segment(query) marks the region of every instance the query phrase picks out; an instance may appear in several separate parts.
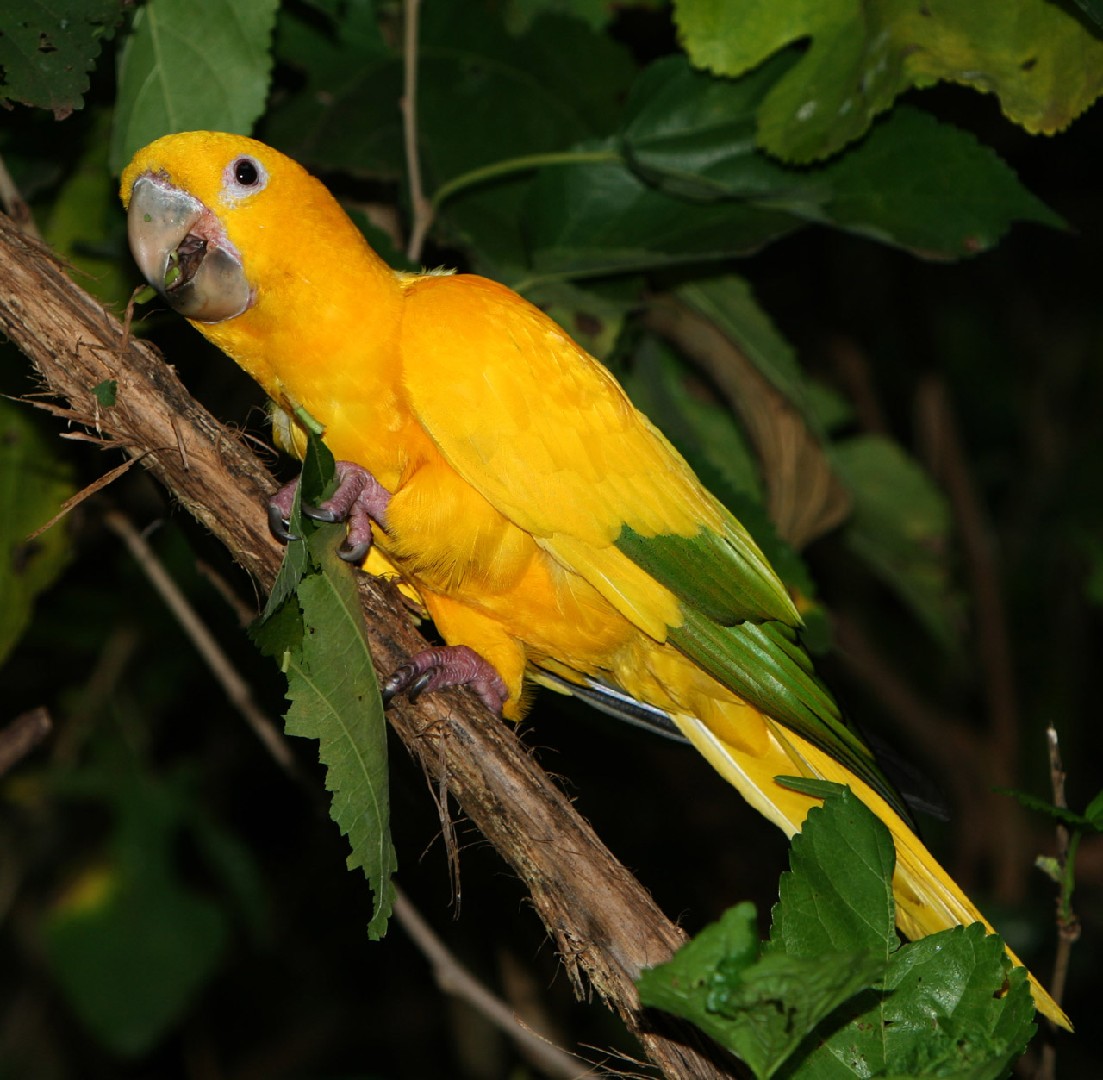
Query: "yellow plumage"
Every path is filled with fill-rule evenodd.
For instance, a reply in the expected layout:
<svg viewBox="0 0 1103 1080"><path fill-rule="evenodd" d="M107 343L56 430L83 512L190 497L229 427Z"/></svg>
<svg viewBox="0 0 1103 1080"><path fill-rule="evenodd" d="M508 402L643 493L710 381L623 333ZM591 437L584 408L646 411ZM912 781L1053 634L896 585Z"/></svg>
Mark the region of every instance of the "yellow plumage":
<svg viewBox="0 0 1103 1080"><path fill-rule="evenodd" d="M595 678L669 714L688 739L753 805L791 836L816 800L778 785L775 776L799 774L848 784L891 830L898 854L894 887L899 927L912 938L983 918L915 835L865 747L846 729L795 640L799 616L771 568L738 522L704 489L684 461L629 401L613 377L548 318L505 287L475 276L397 275L383 264L322 185L289 159L251 139L203 132L165 137L141 151L123 174L122 199L155 207L181 198L193 230L236 261L249 292L245 310L209 323L193 313L195 326L253 376L286 416L301 407L322 424L334 457L358 463L391 493L385 529L375 528L376 549L420 597L447 643L468 645L496 669L509 689L504 714L521 715L525 675L544 670L572 682ZM1037 1008L1063 1026L1069 1025L1061 1010L1032 977ZM132 242L157 224L131 209ZM163 270L144 268L158 288L165 284ZM673 571L684 558L691 569L684 581Z"/></svg>

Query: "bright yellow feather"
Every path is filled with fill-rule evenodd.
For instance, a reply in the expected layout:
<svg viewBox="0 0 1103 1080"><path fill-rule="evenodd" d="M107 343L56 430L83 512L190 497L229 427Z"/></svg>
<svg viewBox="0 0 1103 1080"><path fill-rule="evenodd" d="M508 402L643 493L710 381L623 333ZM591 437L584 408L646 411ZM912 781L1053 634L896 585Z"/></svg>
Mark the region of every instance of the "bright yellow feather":
<svg viewBox="0 0 1103 1080"><path fill-rule="evenodd" d="M122 197L127 203L137 180L148 176L199 201L222 228L253 291L253 305L234 318L193 325L249 372L286 415L301 407L322 424L333 455L361 464L393 494L377 547L421 598L446 642L468 645L496 667L509 688L506 716L521 716L525 676L537 664L572 681L595 676L666 712L713 765L762 813L792 835L816 801L777 784L776 775L802 774L847 784L891 829L898 859L894 888L900 928L911 937L983 918L881 794L825 750L744 700L669 641L685 619L685 601L617 544L627 528L641 539L719 537L757 590L753 620L799 626L799 616L776 577L745 531L705 489L675 450L633 406L610 374L545 315L505 287L475 276L397 275L385 266L322 185L277 151L242 137L201 132L165 137L141 151L123 174ZM228 180L227 168L243 154L262 165L266 181L261 190L244 192ZM1032 977L1037 1008L1063 1026L1069 1025L1062 1011Z"/></svg>

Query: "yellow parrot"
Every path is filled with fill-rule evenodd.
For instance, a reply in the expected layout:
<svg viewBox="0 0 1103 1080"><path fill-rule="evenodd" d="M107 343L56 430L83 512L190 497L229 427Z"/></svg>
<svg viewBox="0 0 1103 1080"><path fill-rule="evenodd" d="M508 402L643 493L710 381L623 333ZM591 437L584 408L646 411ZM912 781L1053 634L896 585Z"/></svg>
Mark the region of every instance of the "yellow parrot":
<svg viewBox="0 0 1103 1080"><path fill-rule="evenodd" d="M705 488L660 432L633 406L612 375L541 311L504 286L473 275L395 273L379 258L325 187L296 163L258 141L223 133L193 132L162 137L137 153L121 178L132 250L145 277L170 304L259 383L277 408L277 441L300 453L304 440L293 419L300 408L324 425L326 443L339 462L340 485L319 516L349 521L345 554L355 561L383 557L417 592L447 645L417 655L384 685L387 696L469 683L494 711L515 720L526 710L526 681L556 685L613 708L669 720L750 803L791 837L817 800L777 783L776 776L801 775L847 784L890 829L897 853L894 887L898 927L912 939L984 918L919 840L904 805L815 673L798 637L801 620L782 584L744 528ZM1070 1021L1032 976L1036 1008L1064 1028ZM291 501L285 488L270 508L278 531Z"/></svg>

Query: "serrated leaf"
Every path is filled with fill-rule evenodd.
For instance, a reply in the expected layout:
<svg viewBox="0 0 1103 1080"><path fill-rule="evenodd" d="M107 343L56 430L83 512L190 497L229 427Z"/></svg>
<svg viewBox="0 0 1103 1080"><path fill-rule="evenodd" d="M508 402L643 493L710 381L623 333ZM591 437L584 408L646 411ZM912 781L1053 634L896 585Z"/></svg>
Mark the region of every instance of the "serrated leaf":
<svg viewBox="0 0 1103 1080"><path fill-rule="evenodd" d="M304 498L308 504L318 505L329 495L334 482L334 458L322 440L316 422L305 413L299 417L303 430L307 432L305 453L288 523L288 529L292 537L285 545L285 551L278 573L258 622L258 627L264 625L285 603L295 590L311 565L306 540L318 528L317 524L302 514L301 509ZM277 655L262 644L262 649L272 655Z"/></svg>
<svg viewBox="0 0 1103 1080"><path fill-rule="evenodd" d="M760 145L783 160L806 162L827 157L861 135L903 90L947 80L996 93L1006 115L1033 133L1052 133L1063 128L1097 98L1103 85L1103 44L1074 14L1047 0L1026 0L1011 7L998 0L962 4L947 0L931 0L919 5L903 0L870 6L857 0L830 0L822 4L767 3L762 0L676 0L675 15L681 39L693 63L720 75L739 76L789 44L809 42L801 61L769 92L758 114Z"/></svg>
<svg viewBox="0 0 1103 1080"><path fill-rule="evenodd" d="M70 558L71 547L66 523L62 521L29 542L27 536L54 516L61 504L75 491L70 466L56 452L56 444L41 435L21 405L0 397L0 560L0 663L6 657L21 636L30 619L36 597L55 581Z"/></svg>
<svg viewBox="0 0 1103 1080"><path fill-rule="evenodd" d="M936 641L945 648L951 648L959 636L960 602L952 590L947 562L949 513L945 497L922 468L891 440L870 434L835 443L830 447L831 462L853 496L853 513L844 528L845 543L905 602Z"/></svg>
<svg viewBox="0 0 1103 1080"><path fill-rule="evenodd" d="M798 957L777 953L759 958L754 907L740 903L682 947L668 963L643 972L637 983L642 1003L687 1018L746 1062L758 1078L772 1077L820 1021L881 974L884 962L863 953Z"/></svg>
<svg viewBox="0 0 1103 1080"><path fill-rule="evenodd" d="M794 1080L839 1076L902 1077L948 1077L972 1080L993 1080L1006 1075L1010 1063L1022 1053L1034 1032L1034 1006L1024 968L1011 966L1000 937L987 934L982 924L948 930L902 947L891 959L884 979L884 993L875 1005L832 1034L816 1047L794 1076Z"/></svg>
<svg viewBox="0 0 1103 1080"><path fill-rule="evenodd" d="M319 758L326 767L326 788L333 793L330 814L351 843L348 869L361 868L371 885L377 903L367 931L374 940L383 935L393 905L396 859L389 828L386 726L352 569L335 552L343 537L343 525L320 527L306 542L315 571L304 576L296 592L303 619L301 648L288 653L288 696L291 703L285 722L287 734L319 740Z"/></svg>
<svg viewBox="0 0 1103 1080"><path fill-rule="evenodd" d="M769 1077L783 1066L787 1080L842 1080L854 1076L896 1078L938 1077L959 1080L997 1080L1033 1034L1034 1007L1025 970L1011 965L1001 940L978 923L933 935L901 948L893 930L893 845L888 829L845 787L809 778L781 778L786 785L824 799L823 806L810 811L791 851L791 869L783 878L768 948L758 960L754 954L753 910L742 904L685 946L670 963L644 973L639 982L641 1001L688 1018L749 1063L757 1077Z"/></svg>
<svg viewBox="0 0 1103 1080"><path fill-rule="evenodd" d="M268 91L272 60L269 46L279 0L259 0L244 5L231 0L148 0L135 14L132 30L120 52L117 102L110 156L111 170L117 175L137 150L159 136L182 131L206 129L248 134L263 110Z"/></svg>
<svg viewBox="0 0 1103 1080"><path fill-rule="evenodd" d="M1084 813L1080 814L1063 807L1059 807L1048 801L1026 792L1007 788L996 788L997 792L1011 796L1028 809L1040 813L1053 820L1059 821L1071 828L1092 831L1103 831L1103 793L1097 795Z"/></svg>
<svg viewBox="0 0 1103 1080"><path fill-rule="evenodd" d="M0 5L0 102L16 101L27 105L51 109L59 120L81 106L89 85L89 77L104 42L112 36L124 10L122 0L53 0L48 4L38 0L5 0Z"/></svg>
<svg viewBox="0 0 1103 1080"><path fill-rule="evenodd" d="M881 957L882 963L898 948L892 882L896 854L889 832L848 789L822 783L813 786L795 779L786 781L790 786L826 797L822 806L810 809L800 833L792 839L789 871L782 875L778 903L773 910L770 945L792 956L813 957L825 952L860 952Z"/></svg>

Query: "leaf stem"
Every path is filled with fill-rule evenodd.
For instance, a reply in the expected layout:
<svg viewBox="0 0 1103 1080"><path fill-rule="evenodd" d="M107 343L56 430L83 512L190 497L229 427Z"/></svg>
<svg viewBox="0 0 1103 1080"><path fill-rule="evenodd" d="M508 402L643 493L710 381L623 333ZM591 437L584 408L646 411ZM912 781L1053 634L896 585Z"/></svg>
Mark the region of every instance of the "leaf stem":
<svg viewBox="0 0 1103 1080"><path fill-rule="evenodd" d="M435 212L435 207L424 195L417 141L417 71L420 0L405 0L405 16L403 45L404 57L404 89L400 104L403 120L404 143L413 219L406 249L406 256L413 262L419 262L427 233Z"/></svg>
<svg viewBox="0 0 1103 1080"><path fill-rule="evenodd" d="M600 150L588 151L568 150L527 155L496 162L470 171L453 178L437 189L430 203L435 212L448 199L464 189L501 177L529 171L551 165L564 165L584 163L616 163L622 160L621 155L615 150Z"/></svg>

